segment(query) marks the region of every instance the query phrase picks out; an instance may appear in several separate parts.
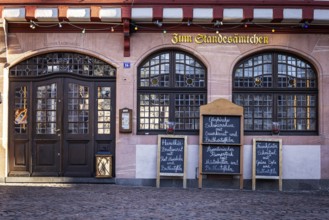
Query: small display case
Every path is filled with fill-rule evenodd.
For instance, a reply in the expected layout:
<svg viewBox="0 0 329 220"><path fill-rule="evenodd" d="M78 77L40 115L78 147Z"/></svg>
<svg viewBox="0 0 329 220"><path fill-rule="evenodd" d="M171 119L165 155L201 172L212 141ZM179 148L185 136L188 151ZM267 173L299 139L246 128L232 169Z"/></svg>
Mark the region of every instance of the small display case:
<svg viewBox="0 0 329 220"><path fill-rule="evenodd" d="M104 152L98 152L96 155L96 178L112 178L112 156L110 153Z"/></svg>
<svg viewBox="0 0 329 220"><path fill-rule="evenodd" d="M132 131L132 110L127 108L124 108L119 110L119 129L120 133L131 133Z"/></svg>

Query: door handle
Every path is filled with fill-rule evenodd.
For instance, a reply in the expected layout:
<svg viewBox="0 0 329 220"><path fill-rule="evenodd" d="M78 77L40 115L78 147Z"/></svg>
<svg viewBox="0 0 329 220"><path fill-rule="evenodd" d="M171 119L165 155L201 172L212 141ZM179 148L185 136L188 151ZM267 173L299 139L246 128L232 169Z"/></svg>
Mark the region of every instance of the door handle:
<svg viewBox="0 0 329 220"><path fill-rule="evenodd" d="M54 131L58 132L62 129L57 129Z"/></svg>

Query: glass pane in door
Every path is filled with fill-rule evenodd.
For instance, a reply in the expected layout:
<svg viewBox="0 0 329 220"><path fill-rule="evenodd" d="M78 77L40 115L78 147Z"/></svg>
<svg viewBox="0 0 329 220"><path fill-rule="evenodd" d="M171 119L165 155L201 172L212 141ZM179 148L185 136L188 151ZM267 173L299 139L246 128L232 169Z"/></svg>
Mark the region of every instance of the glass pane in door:
<svg viewBox="0 0 329 220"><path fill-rule="evenodd" d="M97 130L98 134L110 134L111 114L111 87L98 87L97 91L97 97L98 103L97 113L98 117Z"/></svg>
<svg viewBox="0 0 329 220"><path fill-rule="evenodd" d="M88 127L89 121L89 87L80 85L79 84L69 83L68 86L68 113L67 111L68 117L68 133L71 134L88 134L89 132L89 125Z"/></svg>
<svg viewBox="0 0 329 220"><path fill-rule="evenodd" d="M37 98L36 115L36 133L39 134L55 134L56 132L56 120L57 100L57 83L37 87L37 95L36 100Z"/></svg>
<svg viewBox="0 0 329 220"><path fill-rule="evenodd" d="M14 122L15 133L20 134L25 134L27 131L28 117L28 110L27 106L28 100L28 95L27 88L26 86L22 86L15 89L15 97L14 102L15 110L14 108L15 114L15 124Z"/></svg>

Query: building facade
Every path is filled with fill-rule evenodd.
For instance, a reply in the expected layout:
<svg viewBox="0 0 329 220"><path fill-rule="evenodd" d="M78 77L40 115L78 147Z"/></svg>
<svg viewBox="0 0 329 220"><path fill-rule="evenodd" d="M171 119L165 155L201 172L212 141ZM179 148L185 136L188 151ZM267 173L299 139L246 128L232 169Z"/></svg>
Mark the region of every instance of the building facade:
<svg viewBox="0 0 329 220"><path fill-rule="evenodd" d="M1 95L0 119L2 123L0 130L1 144L0 176L3 182L20 181L58 181L70 178L90 179L95 177L96 169L95 156L100 153L112 155L112 180L119 184L154 185L157 174L157 159L158 135L166 134L166 122L175 122L175 134L187 135L187 179L190 187L197 187L199 150L199 107L221 98L226 99L244 108L243 169L245 188L251 188L252 168L252 139L257 138L281 138L283 147L282 172L284 189L329 189L329 135L328 131L329 99L327 85L329 70L329 1L253 1L246 3L242 1L164 1L160 2L143 0L126 1L27 1L3 1L0 7L1 21L0 87ZM131 124L123 125L122 113L128 109L131 113ZM280 133L273 135L272 128L273 122L279 122ZM224 179L214 179L220 184ZM229 178L234 188L235 180ZM205 181L213 178L205 176Z"/></svg>

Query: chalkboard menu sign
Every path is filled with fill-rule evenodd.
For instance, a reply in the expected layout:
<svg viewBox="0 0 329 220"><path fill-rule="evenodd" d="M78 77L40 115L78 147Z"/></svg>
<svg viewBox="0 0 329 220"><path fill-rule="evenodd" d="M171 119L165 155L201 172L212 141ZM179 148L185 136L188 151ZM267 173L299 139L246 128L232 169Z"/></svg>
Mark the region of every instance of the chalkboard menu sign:
<svg viewBox="0 0 329 220"><path fill-rule="evenodd" d="M279 176L279 148L280 150L279 142L261 141L256 141L256 159L256 176Z"/></svg>
<svg viewBox="0 0 329 220"><path fill-rule="evenodd" d="M187 144L187 136L163 135L158 135L158 167L157 184L158 188L160 184L160 176L182 176L184 181L184 189L186 186L186 179L185 175L186 165L186 151L185 147Z"/></svg>
<svg viewBox="0 0 329 220"><path fill-rule="evenodd" d="M228 116L208 115L204 115L203 118L203 143L212 143L235 144L239 144L240 142L240 117L238 116Z"/></svg>
<svg viewBox="0 0 329 220"><path fill-rule="evenodd" d="M183 175L184 171L184 138L170 138L162 137L160 143L160 174L173 174L171 175L179 174Z"/></svg>
<svg viewBox="0 0 329 220"><path fill-rule="evenodd" d="M281 158L282 146L281 139L254 139L253 142L253 190L255 187L255 178L272 179L280 179L279 183L280 189L282 184L281 175Z"/></svg>
<svg viewBox="0 0 329 220"><path fill-rule="evenodd" d="M243 187L243 107L235 104L226 99L218 99L208 104L200 107L200 135L199 139L200 143L199 154L199 170L198 183L200 189L203 181L207 175L239 175L240 185L241 190Z"/></svg>
<svg viewBox="0 0 329 220"><path fill-rule="evenodd" d="M203 145L202 159L203 163L202 168L202 172L205 173L240 173L240 147L238 146L233 146L209 145L205 145L204 147Z"/></svg>

